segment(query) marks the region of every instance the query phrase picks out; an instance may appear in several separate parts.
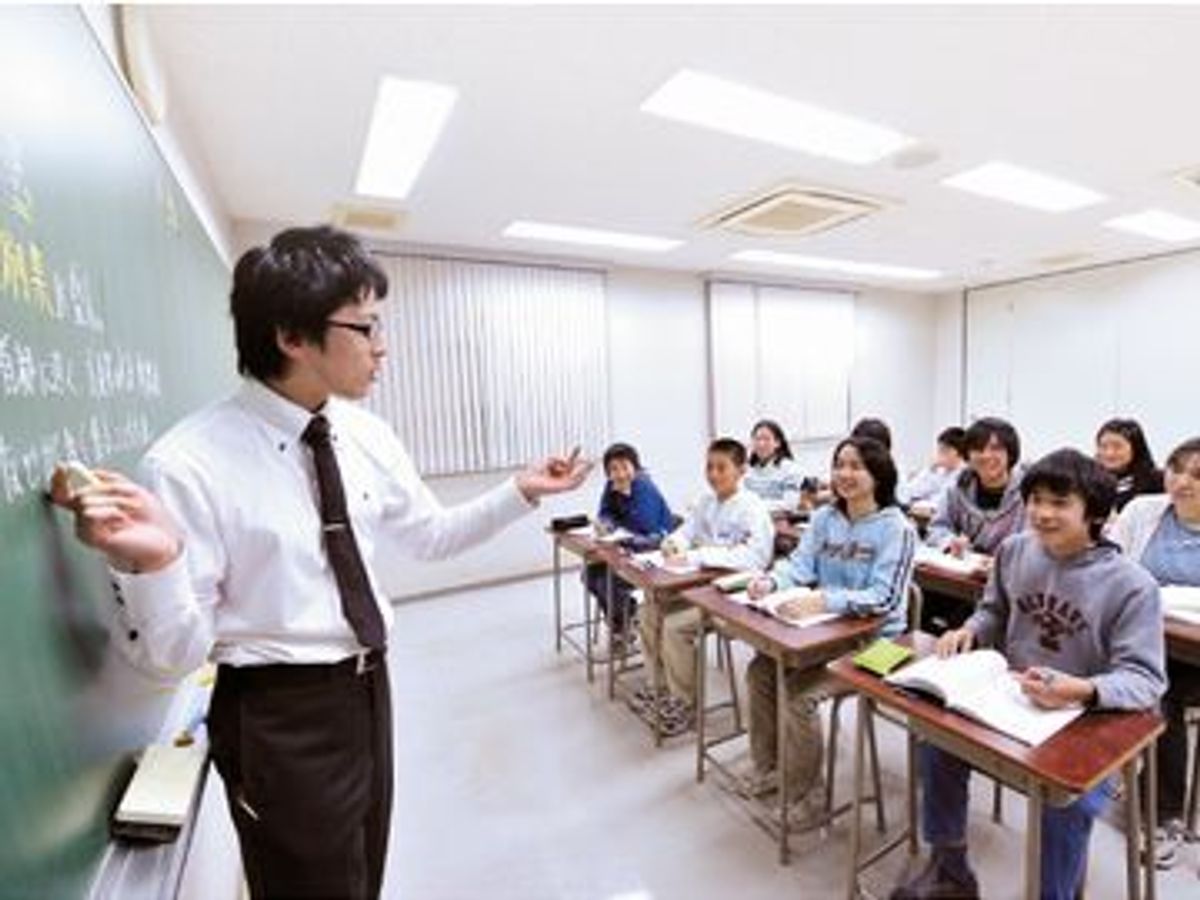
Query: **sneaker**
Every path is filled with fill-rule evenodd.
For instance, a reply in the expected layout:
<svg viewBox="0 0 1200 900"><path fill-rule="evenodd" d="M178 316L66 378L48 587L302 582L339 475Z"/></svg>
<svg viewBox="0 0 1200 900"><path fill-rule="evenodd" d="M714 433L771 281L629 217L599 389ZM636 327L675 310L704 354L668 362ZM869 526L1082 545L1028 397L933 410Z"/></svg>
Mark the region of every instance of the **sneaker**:
<svg viewBox="0 0 1200 900"><path fill-rule="evenodd" d="M693 725L692 706L682 699L670 694L659 699L658 708L659 721L662 734L667 737L672 737L680 735L691 729Z"/></svg>
<svg viewBox="0 0 1200 900"><path fill-rule="evenodd" d="M1186 838L1187 830L1183 822L1178 819L1172 819L1155 829L1155 864L1157 869L1166 870L1173 868L1177 861L1184 842Z"/></svg>
<svg viewBox="0 0 1200 900"><path fill-rule="evenodd" d="M653 706L655 699L653 688L650 682L646 681L642 681L627 697L627 702L630 708L636 713L640 715Z"/></svg>
<svg viewBox="0 0 1200 900"><path fill-rule="evenodd" d="M735 790L737 794L745 799L761 799L778 792L779 788L778 772L773 769L765 771L752 766L749 771L739 776L735 784Z"/></svg>
<svg viewBox="0 0 1200 900"><path fill-rule="evenodd" d="M788 807L788 818L789 828L801 830L813 828L826 822L828 818L825 808L823 787L816 786L803 796L791 800Z"/></svg>
<svg viewBox="0 0 1200 900"><path fill-rule="evenodd" d="M948 866L943 855L936 848L933 855L923 870L914 878L893 890L889 900L976 900L980 897L977 880L965 862L959 867L962 871L955 871L955 867Z"/></svg>

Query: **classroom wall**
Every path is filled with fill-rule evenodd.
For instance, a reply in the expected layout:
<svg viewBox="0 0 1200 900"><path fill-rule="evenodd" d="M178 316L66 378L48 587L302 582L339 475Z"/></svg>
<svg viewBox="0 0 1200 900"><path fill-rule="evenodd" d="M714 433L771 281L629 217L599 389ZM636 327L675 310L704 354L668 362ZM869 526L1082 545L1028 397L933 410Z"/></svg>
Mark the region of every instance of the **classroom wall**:
<svg viewBox="0 0 1200 900"><path fill-rule="evenodd" d="M1021 433L1028 459L1067 444L1091 451L1095 429L1107 418L1120 415L1140 419L1160 463L1175 444L1199 432L1186 390L1200 379L1200 356L1195 353L1195 336L1200 328L1200 253L1194 252L1165 258L1121 264L971 291L967 303L967 374L965 386L968 414L994 413L1009 416Z"/></svg>
<svg viewBox="0 0 1200 900"><path fill-rule="evenodd" d="M935 433L953 424L962 424L963 322L963 292L956 291L936 295L931 298L934 307L935 331L933 402L933 424Z"/></svg>
<svg viewBox="0 0 1200 900"><path fill-rule="evenodd" d="M697 275L653 270L616 269L609 273L608 323L611 418L614 436L634 442L673 508L682 510L703 488L703 448L709 437L708 428L706 316L703 280ZM936 312L930 297L882 290L865 290L856 303L856 357L852 375L851 415L882 415L892 423L899 459L909 467L921 464L930 453ZM541 531L549 516L594 509L602 482L598 472L576 495L548 500L539 512L517 523L494 540L451 561L413 564L399 598L546 570L550 564L549 542ZM433 492L446 504L466 500L507 476L501 473L428 479ZM801 448L799 455L810 471L827 472L830 446L823 443Z"/></svg>
<svg viewBox="0 0 1200 900"><path fill-rule="evenodd" d="M610 414L613 437L633 441L673 508L683 510L703 489L703 448L709 438L707 321L704 280L700 275L662 270L617 268L608 273L608 319ZM931 451L932 438L941 420L933 415L941 307L934 296L868 288L861 290L856 302L856 348L851 380L850 420L870 414L886 418L893 428L897 460L906 470L923 464ZM549 570L551 562L549 544L542 530L550 516L594 510L602 483L598 471L577 494L546 500L539 511L517 523L489 542L450 561L413 562L397 599ZM497 472L427 479L438 499L447 504L465 501L510 475ZM283 225L239 221L234 230L237 253L268 238ZM827 473L831 441L796 446L797 456L807 472Z"/></svg>
<svg viewBox="0 0 1200 900"><path fill-rule="evenodd" d="M167 113L163 122L149 127L151 134L218 250L227 263L232 263L234 241L232 220L226 213L199 145L193 125L181 105L170 101L168 85ZM117 35L118 8L107 5L87 4L79 8L115 67L119 71Z"/></svg>

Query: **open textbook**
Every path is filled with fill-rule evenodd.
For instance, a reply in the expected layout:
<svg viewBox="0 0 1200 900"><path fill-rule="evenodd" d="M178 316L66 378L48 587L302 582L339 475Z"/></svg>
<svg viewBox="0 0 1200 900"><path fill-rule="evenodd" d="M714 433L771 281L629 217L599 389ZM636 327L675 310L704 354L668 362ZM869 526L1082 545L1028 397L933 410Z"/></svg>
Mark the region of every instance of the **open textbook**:
<svg viewBox="0 0 1200 900"><path fill-rule="evenodd" d="M928 656L887 676L884 681L898 686L931 693L944 701L946 707L1033 746L1042 743L1084 712L1082 705L1055 710L1041 709L1024 695L1004 656L994 650L984 649L956 655L945 659Z"/></svg>
<svg viewBox="0 0 1200 900"><path fill-rule="evenodd" d="M948 553L941 549L919 544L915 554L915 562L945 571L950 573L971 576L979 576L986 572L990 564L990 558L986 554L982 554L971 551L960 557Z"/></svg>
<svg viewBox="0 0 1200 900"><path fill-rule="evenodd" d="M813 593L812 588L800 587L773 592L757 600L751 599L746 591L730 594L729 599L765 613L788 625L796 627L806 627L839 618L839 614L831 612L823 612L812 614L803 614L798 610L799 601Z"/></svg>
<svg viewBox="0 0 1200 900"><path fill-rule="evenodd" d="M1163 612L1165 617L1194 624L1200 624L1200 587L1195 586L1167 585L1160 588Z"/></svg>

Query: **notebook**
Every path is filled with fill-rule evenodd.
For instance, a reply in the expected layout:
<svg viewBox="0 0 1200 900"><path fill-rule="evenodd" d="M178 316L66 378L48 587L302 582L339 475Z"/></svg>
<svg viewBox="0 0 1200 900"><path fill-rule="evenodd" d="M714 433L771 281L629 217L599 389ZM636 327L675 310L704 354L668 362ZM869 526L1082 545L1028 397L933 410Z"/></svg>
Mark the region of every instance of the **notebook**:
<svg viewBox="0 0 1200 900"><path fill-rule="evenodd" d="M773 592L757 600L751 599L746 591L731 594L729 599L769 615L790 626L797 627L808 627L839 618L839 613L825 612L802 614L795 609L797 601L813 593L812 588L800 587Z"/></svg>
<svg viewBox="0 0 1200 900"><path fill-rule="evenodd" d="M885 677L890 684L931 694L944 702L946 707L1032 746L1041 744L1084 712L1082 705L1053 710L1039 708L1022 692L1003 655L994 650L983 649L944 658L928 656Z"/></svg>

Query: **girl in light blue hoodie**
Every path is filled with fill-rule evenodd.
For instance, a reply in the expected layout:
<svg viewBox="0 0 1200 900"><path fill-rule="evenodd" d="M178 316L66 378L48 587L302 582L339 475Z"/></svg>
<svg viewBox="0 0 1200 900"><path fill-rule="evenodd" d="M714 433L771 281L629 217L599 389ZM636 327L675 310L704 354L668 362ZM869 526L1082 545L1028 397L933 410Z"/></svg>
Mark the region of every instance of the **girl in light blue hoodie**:
<svg viewBox="0 0 1200 900"><path fill-rule="evenodd" d="M887 448L871 438L851 437L842 441L833 452L832 479L836 502L816 512L795 553L749 587L753 597L792 586L810 586L814 591L798 602L800 615L830 611L850 616L881 616L881 633L892 636L906 627L907 591L911 579L917 538L914 528L895 503L896 469ZM818 705L828 693L829 683L822 661L810 667L787 672L788 705L787 750L789 801L802 799L816 787L820 777L823 745ZM776 662L759 653L751 663L747 675L750 699L750 742L755 771L746 785L749 792L764 793L777 784Z"/></svg>

